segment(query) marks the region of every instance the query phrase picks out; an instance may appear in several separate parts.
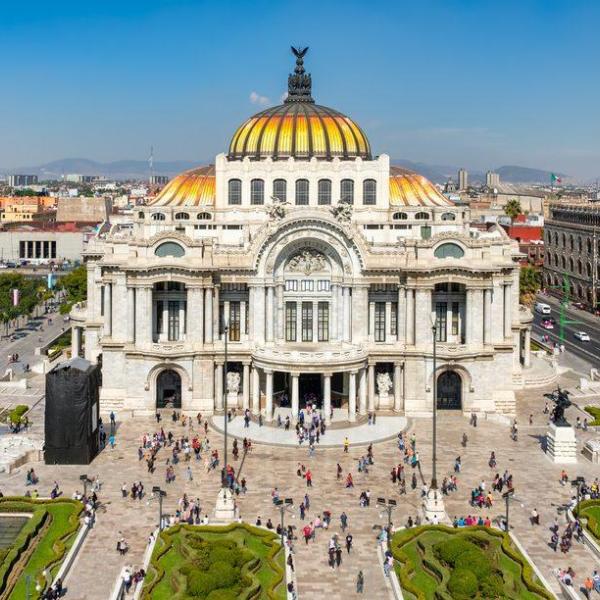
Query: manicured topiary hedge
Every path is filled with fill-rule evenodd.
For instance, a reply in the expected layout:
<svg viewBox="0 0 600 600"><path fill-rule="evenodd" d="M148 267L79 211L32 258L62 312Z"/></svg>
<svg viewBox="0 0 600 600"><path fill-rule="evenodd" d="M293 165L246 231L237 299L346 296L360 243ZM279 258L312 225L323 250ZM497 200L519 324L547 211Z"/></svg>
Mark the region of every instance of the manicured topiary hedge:
<svg viewBox="0 0 600 600"><path fill-rule="evenodd" d="M579 503L579 507L574 512L582 521L587 529L596 539L600 544L600 500L586 500Z"/></svg>
<svg viewBox="0 0 600 600"><path fill-rule="evenodd" d="M401 586L410 597L419 600L455 600L501 598L520 600L515 591L506 587L501 568L501 554L518 566L521 584L532 598L552 600L553 596L538 582L530 564L513 545L508 535L497 530L483 527L473 527L456 529L444 526L433 526L427 525L398 532L391 538L391 549L396 562L396 569ZM429 532L438 534L437 541L422 539ZM420 562L413 559L416 551L420 557ZM416 576L421 578L418 584L414 581ZM435 579L435 586L427 577Z"/></svg>
<svg viewBox="0 0 600 600"><path fill-rule="evenodd" d="M193 598L216 600L259 599L279 600L286 598L284 555L278 537L271 532L244 524L232 524L225 526L196 526L185 524L179 524L161 532L153 554L142 594L142 600ZM252 540L257 542L262 551L257 552L249 547ZM268 585L263 584L265 571L271 574ZM241 532L243 544L239 544L236 538ZM264 574L259 578L259 571Z"/></svg>
<svg viewBox="0 0 600 600"><path fill-rule="evenodd" d="M22 418L25 413L29 410L29 407L25 405L18 405L12 409L9 414L9 419L11 423L17 424L21 423Z"/></svg>
<svg viewBox="0 0 600 600"><path fill-rule="evenodd" d="M6 549L6 553L0 565L0 593L8 593L8 598L16 600L24 598L26 594L24 577L14 578L12 585L8 586L9 577L26 569L31 574L39 578L43 570L48 569L54 573L65 556L68 549L80 524L79 517L83 507L80 502L69 499L33 499L21 497L0 497L0 513L32 513L31 517L21 530L11 547ZM25 564L21 564L22 555L28 550L32 550ZM34 594L31 599L38 597L36 591L29 591ZM44 583L40 578L40 583Z"/></svg>

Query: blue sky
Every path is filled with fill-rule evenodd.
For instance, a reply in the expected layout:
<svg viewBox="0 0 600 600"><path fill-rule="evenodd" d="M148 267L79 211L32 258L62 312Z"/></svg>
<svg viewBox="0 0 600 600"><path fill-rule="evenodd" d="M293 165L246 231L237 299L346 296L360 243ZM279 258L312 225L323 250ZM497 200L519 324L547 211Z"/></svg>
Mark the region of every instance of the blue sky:
<svg viewBox="0 0 600 600"><path fill-rule="evenodd" d="M156 160L186 159L204 161L225 150L237 125L265 104L277 104L286 88L287 73L294 67L289 44L310 45L306 65L313 78L313 95L319 103L331 106L353 117L366 132L376 153L386 152L395 158L484 169L509 163L558 170L580 177L600 176L600 134L598 61L600 57L600 1L496 0L361 2L214 1L104 0L71 1L1 0L0 37L1 90L0 97L0 167L11 168L66 157L84 157L105 161L128 158L146 158L153 143Z"/></svg>

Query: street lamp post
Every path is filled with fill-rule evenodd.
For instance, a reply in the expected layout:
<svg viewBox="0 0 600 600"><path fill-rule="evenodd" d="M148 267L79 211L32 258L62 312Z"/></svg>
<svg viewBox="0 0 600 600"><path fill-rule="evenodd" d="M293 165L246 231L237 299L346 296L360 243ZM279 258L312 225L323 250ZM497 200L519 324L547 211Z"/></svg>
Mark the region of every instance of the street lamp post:
<svg viewBox="0 0 600 600"><path fill-rule="evenodd" d="M290 508L293 504L293 498L286 498L283 500L279 499L274 502L278 508L280 512L281 520L281 542L282 548L285 548L284 543L284 516L286 509Z"/></svg>
<svg viewBox="0 0 600 600"><path fill-rule="evenodd" d="M224 413L224 457L222 483L223 488L228 487L227 482L227 462L228 440L228 416L227 393L227 382L228 360L228 324L225 320L224 327L224 363L223 367L224 371L223 378L223 387L221 391L223 397Z"/></svg>
<svg viewBox="0 0 600 600"><path fill-rule="evenodd" d="M83 485L83 496L86 497L87 497L87 484L89 480L88 479L87 474L82 474L79 479L82 481Z"/></svg>
<svg viewBox="0 0 600 600"><path fill-rule="evenodd" d="M153 486L152 490L154 494L158 497L159 509L159 531L162 531L163 525L163 510L162 512L163 498L167 496L167 492L161 489L160 486Z"/></svg>
<svg viewBox="0 0 600 600"><path fill-rule="evenodd" d="M571 482L572 486L576 487L577 496L576 501L576 514L578 511L581 494L581 487L585 482L585 478L581 476L579 476Z"/></svg>
<svg viewBox="0 0 600 600"><path fill-rule="evenodd" d="M386 499L381 497L377 499L377 506L385 510L387 514L387 522L388 538L388 542L391 535L391 530L392 522L391 517L392 513L397 507L397 501L393 499Z"/></svg>
<svg viewBox="0 0 600 600"><path fill-rule="evenodd" d="M506 492L502 494L502 496L505 500L506 504L505 517L505 522L506 532L509 533L509 507L511 499L513 499L514 495L514 490L511 489Z"/></svg>

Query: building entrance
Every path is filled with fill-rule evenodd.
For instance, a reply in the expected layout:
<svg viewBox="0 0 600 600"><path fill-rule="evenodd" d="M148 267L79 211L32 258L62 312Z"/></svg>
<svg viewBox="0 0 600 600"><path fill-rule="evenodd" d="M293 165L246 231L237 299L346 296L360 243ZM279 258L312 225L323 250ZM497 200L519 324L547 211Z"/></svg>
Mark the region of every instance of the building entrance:
<svg viewBox="0 0 600 600"><path fill-rule="evenodd" d="M171 369L167 369L159 373L156 384L156 404L157 408L181 409L181 377L177 372Z"/></svg>
<svg viewBox="0 0 600 600"><path fill-rule="evenodd" d="M445 371L438 376L437 385L437 409L443 409L460 410L462 407L462 381L460 376L454 371Z"/></svg>
<svg viewBox="0 0 600 600"><path fill-rule="evenodd" d="M307 404L315 404L319 409L322 405L322 379L320 374L310 373L302 373L299 377L299 404L301 408L305 408Z"/></svg>

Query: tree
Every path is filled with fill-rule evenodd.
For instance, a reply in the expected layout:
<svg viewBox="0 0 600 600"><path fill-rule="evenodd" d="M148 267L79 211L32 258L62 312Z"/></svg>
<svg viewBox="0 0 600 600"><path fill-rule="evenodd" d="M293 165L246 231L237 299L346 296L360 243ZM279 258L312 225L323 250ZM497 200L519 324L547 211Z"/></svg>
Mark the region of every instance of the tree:
<svg viewBox="0 0 600 600"><path fill-rule="evenodd" d="M516 199L510 199L506 204L504 210L505 214L511 218L511 221L515 219L519 215L522 213L520 202Z"/></svg>
<svg viewBox="0 0 600 600"><path fill-rule="evenodd" d="M539 269L533 266L522 266L520 272L519 292L521 305L531 306L534 303L536 295L541 287L541 274Z"/></svg>
<svg viewBox="0 0 600 600"><path fill-rule="evenodd" d="M61 314L65 314L69 312L74 304L86 300L87 296L87 270L85 266L81 266L76 268L68 274L63 277L59 280L60 289L65 290L66 294L65 303L61 305L60 310Z"/></svg>
<svg viewBox="0 0 600 600"><path fill-rule="evenodd" d="M47 295L48 291L44 280L39 278L35 279L29 279L20 274L14 273L4 273L0 275L0 322L4 323L7 327L10 322L21 316L27 315L31 315L40 301ZM19 301L17 306L13 306L13 289L19 290Z"/></svg>

